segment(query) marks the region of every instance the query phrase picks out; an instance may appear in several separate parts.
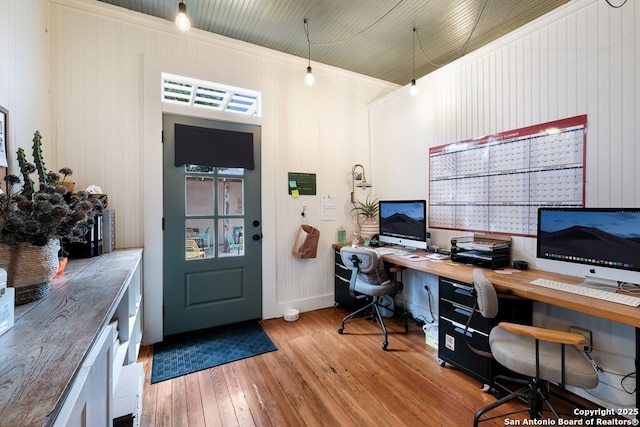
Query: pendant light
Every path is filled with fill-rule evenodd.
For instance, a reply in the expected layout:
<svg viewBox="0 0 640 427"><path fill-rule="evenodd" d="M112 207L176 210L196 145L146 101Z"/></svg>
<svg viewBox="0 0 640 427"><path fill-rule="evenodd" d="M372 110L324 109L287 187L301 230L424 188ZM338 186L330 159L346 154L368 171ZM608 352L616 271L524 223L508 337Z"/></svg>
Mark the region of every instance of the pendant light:
<svg viewBox="0 0 640 427"><path fill-rule="evenodd" d="M415 44L416 30L414 26L413 31L413 43L412 47L413 61L412 77L410 91L409 91L411 96L415 96L418 94L419 90L416 84L415 75Z"/></svg>
<svg viewBox="0 0 640 427"><path fill-rule="evenodd" d="M310 65L310 40L309 35L308 20L304 18L304 26L307 38L308 46L308 62L307 71L305 77L305 83L310 86L314 84L315 79L312 73L312 68Z"/></svg>
<svg viewBox="0 0 640 427"><path fill-rule="evenodd" d="M186 7L185 3L181 2L179 4L179 12L175 20L176 26L182 31L188 31L191 27L190 20L186 14Z"/></svg>

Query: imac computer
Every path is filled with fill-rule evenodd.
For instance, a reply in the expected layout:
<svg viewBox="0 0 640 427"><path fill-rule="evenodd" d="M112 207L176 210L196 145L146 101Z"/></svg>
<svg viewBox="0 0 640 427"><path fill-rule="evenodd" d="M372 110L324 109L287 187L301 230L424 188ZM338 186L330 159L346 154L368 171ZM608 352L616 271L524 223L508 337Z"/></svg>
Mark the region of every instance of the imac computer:
<svg viewBox="0 0 640 427"><path fill-rule="evenodd" d="M537 238L537 267L541 269L584 278L582 285L607 290L615 291L620 283L640 284L640 208L545 208L538 209Z"/></svg>
<svg viewBox="0 0 640 427"><path fill-rule="evenodd" d="M408 249L427 249L426 212L426 200L401 200L387 201L381 200L379 203L379 223L380 229L378 242L402 246Z"/></svg>

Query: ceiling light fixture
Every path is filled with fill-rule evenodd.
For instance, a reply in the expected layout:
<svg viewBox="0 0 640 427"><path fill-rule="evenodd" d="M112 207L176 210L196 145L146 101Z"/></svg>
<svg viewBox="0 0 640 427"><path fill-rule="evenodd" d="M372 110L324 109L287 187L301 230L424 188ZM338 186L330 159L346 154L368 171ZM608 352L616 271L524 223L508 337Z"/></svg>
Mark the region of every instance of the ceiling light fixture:
<svg viewBox="0 0 640 427"><path fill-rule="evenodd" d="M413 43L412 47L413 61L413 71L410 90L410 96L414 96L418 94L419 90L416 84L415 75L415 42L416 30L414 26L413 31Z"/></svg>
<svg viewBox="0 0 640 427"><path fill-rule="evenodd" d="M186 14L186 6L184 2L179 2L179 12L175 20L176 26L182 31L188 31L191 27L190 19Z"/></svg>
<svg viewBox="0 0 640 427"><path fill-rule="evenodd" d="M308 20L304 18L304 26L308 44L308 62L307 71L305 77L305 83L310 86L314 83L315 79L312 73L312 68L310 65L310 40L309 35Z"/></svg>

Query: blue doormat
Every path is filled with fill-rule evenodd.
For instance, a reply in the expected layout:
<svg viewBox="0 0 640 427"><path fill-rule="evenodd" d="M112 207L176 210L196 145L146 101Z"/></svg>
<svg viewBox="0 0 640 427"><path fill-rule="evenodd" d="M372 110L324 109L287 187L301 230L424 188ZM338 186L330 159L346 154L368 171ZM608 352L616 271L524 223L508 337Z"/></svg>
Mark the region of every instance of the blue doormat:
<svg viewBox="0 0 640 427"><path fill-rule="evenodd" d="M242 359L277 350L274 344L257 321L249 321L180 335L175 337L171 337L160 343L154 344L151 384L155 383Z"/></svg>

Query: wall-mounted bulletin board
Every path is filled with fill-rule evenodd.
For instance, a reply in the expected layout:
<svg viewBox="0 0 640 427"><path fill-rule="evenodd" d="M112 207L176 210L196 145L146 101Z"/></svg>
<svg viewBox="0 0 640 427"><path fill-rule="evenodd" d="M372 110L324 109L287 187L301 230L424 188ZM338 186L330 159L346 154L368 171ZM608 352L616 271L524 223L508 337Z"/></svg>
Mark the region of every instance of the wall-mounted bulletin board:
<svg viewBox="0 0 640 427"><path fill-rule="evenodd" d="M430 148L429 155L429 228L498 233L526 236L536 236L537 208L544 206L584 206L586 134L587 116L583 115L478 138Z"/></svg>

